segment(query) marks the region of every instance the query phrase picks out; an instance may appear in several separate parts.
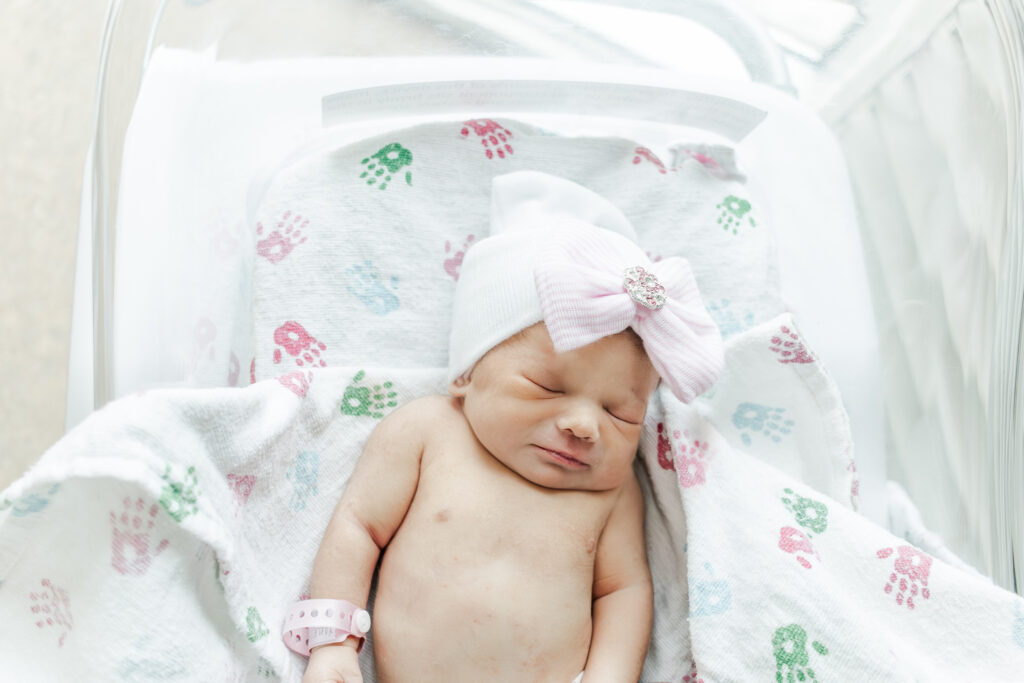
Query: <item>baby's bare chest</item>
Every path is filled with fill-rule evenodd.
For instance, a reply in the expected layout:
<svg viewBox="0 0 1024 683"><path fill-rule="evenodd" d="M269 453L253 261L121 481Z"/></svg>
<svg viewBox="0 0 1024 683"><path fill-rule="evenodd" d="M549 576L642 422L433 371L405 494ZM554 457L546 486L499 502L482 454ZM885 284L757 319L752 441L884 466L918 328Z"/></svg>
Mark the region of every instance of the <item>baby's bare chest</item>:
<svg viewBox="0 0 1024 683"><path fill-rule="evenodd" d="M422 473L413 504L404 523L416 528L419 534L442 540L453 548L464 548L490 558L525 559L560 563L592 563L601 531L608 516L607 506L603 500L592 500L587 493L544 490L524 481L516 474L499 466L481 466L455 454L448 455L455 455L436 462Z"/></svg>
<svg viewBox="0 0 1024 683"><path fill-rule="evenodd" d="M450 437L426 454L413 502L392 544L402 545L438 570L498 566L514 572L519 566L535 573L562 575L570 571L578 578L591 578L597 546L613 500L607 495L588 492L544 489L524 480L472 444Z"/></svg>

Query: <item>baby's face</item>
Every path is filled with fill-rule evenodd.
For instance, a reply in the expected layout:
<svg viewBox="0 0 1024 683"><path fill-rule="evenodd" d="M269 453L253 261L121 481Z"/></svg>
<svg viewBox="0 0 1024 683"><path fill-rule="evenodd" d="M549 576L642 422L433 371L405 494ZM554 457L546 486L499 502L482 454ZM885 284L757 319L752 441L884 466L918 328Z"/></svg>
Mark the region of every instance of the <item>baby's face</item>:
<svg viewBox="0 0 1024 683"><path fill-rule="evenodd" d="M631 329L568 352L556 353L544 324L540 322L488 352L474 367L467 380L456 380L449 388L451 394L462 399L463 411L477 439L498 460L527 480L547 488L603 491L619 487L632 475L632 463L637 449L649 395L658 383L658 376Z"/></svg>

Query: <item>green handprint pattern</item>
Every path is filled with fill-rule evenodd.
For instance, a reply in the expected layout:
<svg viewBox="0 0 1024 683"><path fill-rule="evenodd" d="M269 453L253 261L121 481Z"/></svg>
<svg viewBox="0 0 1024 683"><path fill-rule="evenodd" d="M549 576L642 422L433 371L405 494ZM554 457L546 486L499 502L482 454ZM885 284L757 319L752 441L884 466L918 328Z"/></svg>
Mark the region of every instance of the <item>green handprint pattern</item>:
<svg viewBox="0 0 1024 683"><path fill-rule="evenodd" d="M247 630L247 637L250 642L255 642L269 634L269 630L266 626L256 607L249 607L246 618Z"/></svg>
<svg viewBox="0 0 1024 683"><path fill-rule="evenodd" d="M385 409L397 407L396 392L391 391L393 383L389 381L379 385L366 386L360 385L365 376L365 372L360 370L346 389L342 398L341 411L344 415L359 416L368 416L378 419L383 418Z"/></svg>
<svg viewBox="0 0 1024 683"><path fill-rule="evenodd" d="M828 525L828 508L822 503L795 493L792 489L787 488L783 490L788 495L781 498L782 502L793 515L800 526L819 534L825 531Z"/></svg>
<svg viewBox="0 0 1024 683"><path fill-rule="evenodd" d="M165 484L161 493L160 503L171 517L179 522L198 511L197 503L199 494L198 479L196 475L194 466L189 467L183 478L172 477L172 467L168 465L163 476Z"/></svg>
<svg viewBox="0 0 1024 683"><path fill-rule="evenodd" d="M772 640L773 651L777 667L775 678L777 683L792 683L817 680L814 670L809 667L810 659L807 649L807 633L799 624L792 624L777 629ZM828 651L826 647L815 640L811 647L820 655L827 655Z"/></svg>
<svg viewBox="0 0 1024 683"><path fill-rule="evenodd" d="M384 190L392 179L392 174L396 174L403 167L411 165L413 159L411 151L397 143L392 143L382 148L369 157L365 158L361 161L365 169L359 178L366 179L367 185L373 185L379 182L378 188ZM412 186L411 172L406 170L405 179L408 185Z"/></svg>
<svg viewBox="0 0 1024 683"><path fill-rule="evenodd" d="M270 661L261 657L257 665L256 675L262 678L269 679L277 677L276 671Z"/></svg>
<svg viewBox="0 0 1024 683"><path fill-rule="evenodd" d="M752 216L748 215L751 209L751 204L745 199L730 194L715 206L720 211L717 222L727 231L731 231L733 235L737 234L739 228L744 221L752 227L756 227L756 223Z"/></svg>

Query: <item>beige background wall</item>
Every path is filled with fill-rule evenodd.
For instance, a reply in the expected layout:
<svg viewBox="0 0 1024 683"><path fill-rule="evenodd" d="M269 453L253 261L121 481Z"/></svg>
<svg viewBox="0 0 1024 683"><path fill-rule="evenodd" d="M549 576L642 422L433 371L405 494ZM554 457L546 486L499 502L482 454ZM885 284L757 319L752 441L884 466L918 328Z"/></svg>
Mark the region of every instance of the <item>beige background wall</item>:
<svg viewBox="0 0 1024 683"><path fill-rule="evenodd" d="M83 166L93 123L94 90L107 0L3 0L0 4L0 490L18 476L63 434L71 306L78 218Z"/></svg>

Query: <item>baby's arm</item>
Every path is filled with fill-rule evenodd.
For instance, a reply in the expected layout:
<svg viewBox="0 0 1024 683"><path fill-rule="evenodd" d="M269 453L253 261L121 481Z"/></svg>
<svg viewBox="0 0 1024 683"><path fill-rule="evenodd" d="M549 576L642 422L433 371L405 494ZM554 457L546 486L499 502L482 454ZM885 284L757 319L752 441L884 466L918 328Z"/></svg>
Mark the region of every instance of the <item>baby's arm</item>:
<svg viewBox="0 0 1024 683"><path fill-rule="evenodd" d="M643 524L644 507L641 490L635 477L630 477L612 511L598 544L593 593L593 634L583 683L638 681L648 648L653 618L653 589L646 557Z"/></svg>
<svg viewBox="0 0 1024 683"><path fill-rule="evenodd" d="M417 486L428 411L424 402L432 399L422 399L405 405L389 415L373 431L330 521L314 562L310 593L310 598L343 599L362 607L366 605L373 573L381 552L397 530L411 503ZM303 681L307 683L336 680L345 682L360 681L356 648L358 641L352 636L343 643L317 647L312 652Z"/></svg>

